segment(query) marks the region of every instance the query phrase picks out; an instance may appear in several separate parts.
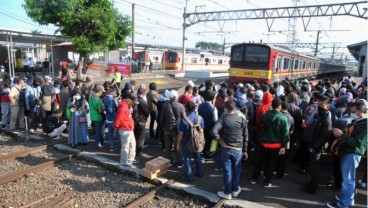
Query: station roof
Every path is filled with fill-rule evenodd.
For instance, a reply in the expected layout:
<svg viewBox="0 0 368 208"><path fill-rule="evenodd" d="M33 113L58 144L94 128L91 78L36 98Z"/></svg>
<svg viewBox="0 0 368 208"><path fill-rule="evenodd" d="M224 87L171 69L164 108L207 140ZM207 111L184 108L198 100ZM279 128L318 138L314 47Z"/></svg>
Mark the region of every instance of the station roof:
<svg viewBox="0 0 368 208"><path fill-rule="evenodd" d="M365 52L367 49L367 47L368 41L365 41L361 42L349 45L347 47L350 52L358 62L359 60L359 56L363 56L366 54L360 54L361 50L365 47Z"/></svg>
<svg viewBox="0 0 368 208"><path fill-rule="evenodd" d="M51 42L52 39L53 44L60 43L68 41L68 38L64 36L51 35L41 34L33 34L29 32L10 30L0 29L0 41L9 42L10 42L10 34L12 37L12 42L23 43L44 44L50 42Z"/></svg>

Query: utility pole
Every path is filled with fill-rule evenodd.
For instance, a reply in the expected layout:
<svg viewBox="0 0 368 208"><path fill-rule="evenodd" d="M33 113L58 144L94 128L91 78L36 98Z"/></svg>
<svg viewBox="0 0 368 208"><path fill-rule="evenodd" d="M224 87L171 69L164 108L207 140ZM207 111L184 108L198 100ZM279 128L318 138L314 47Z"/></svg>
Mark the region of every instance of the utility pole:
<svg viewBox="0 0 368 208"><path fill-rule="evenodd" d="M319 41L321 30L318 30L317 33L317 37L315 51L314 56L317 56L318 50Z"/></svg>
<svg viewBox="0 0 368 208"><path fill-rule="evenodd" d="M335 52L335 43L333 46L333 49L331 57L331 61L333 61Z"/></svg>
<svg viewBox="0 0 368 208"><path fill-rule="evenodd" d="M135 5L133 2L132 7L132 48L131 63L130 80L132 79L132 75L133 67L134 63L133 62L135 51Z"/></svg>
<svg viewBox="0 0 368 208"><path fill-rule="evenodd" d="M225 40L225 36L224 35L223 44L223 52L222 50L223 54L224 56L225 54L225 44L226 44Z"/></svg>
<svg viewBox="0 0 368 208"><path fill-rule="evenodd" d="M183 32L182 49L182 71L186 72L185 71L185 46L186 36L185 38L187 24L186 23L186 12L187 4L188 0L186 0L184 9L183 18Z"/></svg>

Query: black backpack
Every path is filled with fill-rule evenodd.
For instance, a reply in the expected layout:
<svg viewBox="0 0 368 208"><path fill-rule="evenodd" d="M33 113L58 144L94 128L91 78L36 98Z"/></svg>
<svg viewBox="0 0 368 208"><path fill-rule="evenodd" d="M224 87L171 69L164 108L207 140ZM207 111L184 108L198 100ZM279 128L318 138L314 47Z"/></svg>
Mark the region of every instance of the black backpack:
<svg viewBox="0 0 368 208"><path fill-rule="evenodd" d="M16 88L19 92L19 96L17 100L16 98L18 105L18 106L23 107L21 106L26 106L26 89L19 90L16 86Z"/></svg>

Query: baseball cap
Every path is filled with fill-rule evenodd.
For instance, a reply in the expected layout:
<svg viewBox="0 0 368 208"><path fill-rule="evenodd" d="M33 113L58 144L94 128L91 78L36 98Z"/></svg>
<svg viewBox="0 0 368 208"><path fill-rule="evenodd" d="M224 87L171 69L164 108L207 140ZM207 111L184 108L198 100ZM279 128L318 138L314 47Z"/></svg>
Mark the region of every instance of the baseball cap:
<svg viewBox="0 0 368 208"><path fill-rule="evenodd" d="M100 91L105 92L105 90L103 86L102 85L98 85L97 84L96 89L99 93Z"/></svg>
<svg viewBox="0 0 368 208"><path fill-rule="evenodd" d="M51 82L52 78L50 76L46 75L44 79L46 80L50 80Z"/></svg>
<svg viewBox="0 0 368 208"><path fill-rule="evenodd" d="M186 86L190 85L190 86L194 87L195 85L193 81L192 80L188 80L186 84Z"/></svg>
<svg viewBox="0 0 368 208"><path fill-rule="evenodd" d="M227 83L223 83L219 86L223 87L228 88L228 84Z"/></svg>
<svg viewBox="0 0 368 208"><path fill-rule="evenodd" d="M132 86L130 82L126 82L128 83L125 83L125 87L123 88L128 89L132 89Z"/></svg>
<svg viewBox="0 0 368 208"><path fill-rule="evenodd" d="M344 94L346 94L347 91L346 88L340 88L339 93Z"/></svg>
<svg viewBox="0 0 368 208"><path fill-rule="evenodd" d="M178 98L178 92L175 90L171 90L170 93L170 97L171 99L175 99Z"/></svg>
<svg viewBox="0 0 368 208"><path fill-rule="evenodd" d="M255 97L261 99L263 98L263 91L261 90L257 90L255 93Z"/></svg>

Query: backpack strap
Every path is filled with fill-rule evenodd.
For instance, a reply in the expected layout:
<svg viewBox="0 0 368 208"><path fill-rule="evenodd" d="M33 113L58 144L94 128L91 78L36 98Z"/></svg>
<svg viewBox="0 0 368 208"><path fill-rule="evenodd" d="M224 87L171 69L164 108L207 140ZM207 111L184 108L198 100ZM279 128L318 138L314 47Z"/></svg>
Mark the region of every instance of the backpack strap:
<svg viewBox="0 0 368 208"><path fill-rule="evenodd" d="M186 116L184 116L184 118L192 128L194 126L194 123L189 119L189 117ZM198 119L197 120L198 120ZM197 121L198 122L198 121Z"/></svg>
<svg viewBox="0 0 368 208"><path fill-rule="evenodd" d="M201 118L198 114L197 119L196 125L200 126L201 120Z"/></svg>

